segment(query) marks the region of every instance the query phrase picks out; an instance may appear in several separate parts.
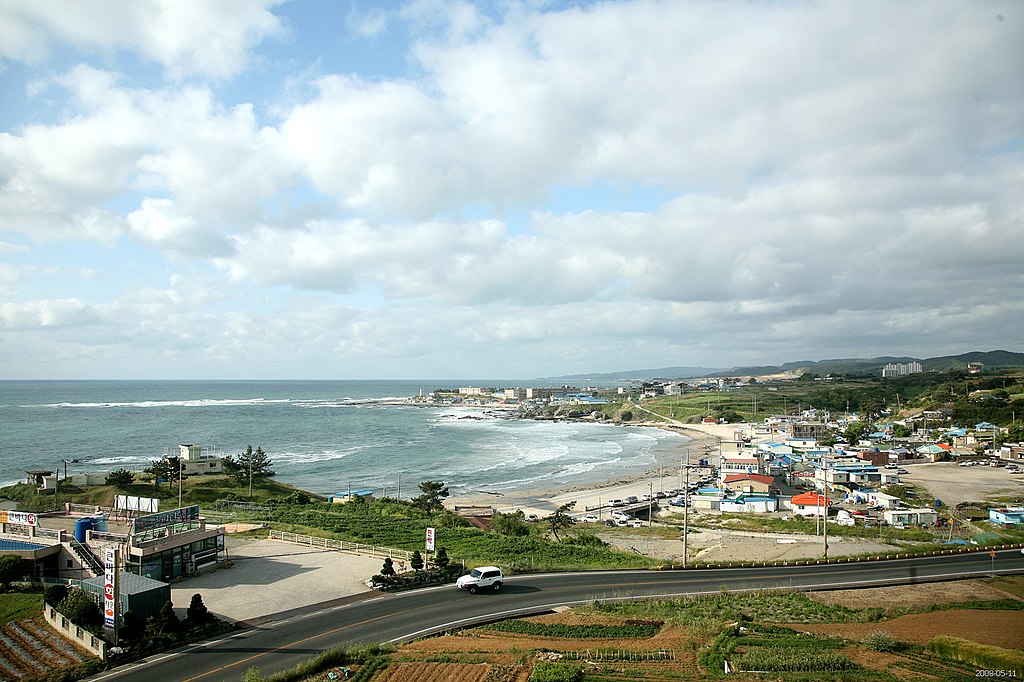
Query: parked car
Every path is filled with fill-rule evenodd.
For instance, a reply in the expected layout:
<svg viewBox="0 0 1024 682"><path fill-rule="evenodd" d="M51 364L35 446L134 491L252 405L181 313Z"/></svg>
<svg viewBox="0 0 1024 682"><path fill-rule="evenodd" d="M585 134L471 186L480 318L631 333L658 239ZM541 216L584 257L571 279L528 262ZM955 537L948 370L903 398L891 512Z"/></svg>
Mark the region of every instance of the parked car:
<svg viewBox="0 0 1024 682"><path fill-rule="evenodd" d="M617 520L619 519L630 520L634 518L632 515L624 511L618 510L613 510L611 513L612 518Z"/></svg>
<svg viewBox="0 0 1024 682"><path fill-rule="evenodd" d="M503 581L503 575L501 569L495 566L486 566L472 569L469 574L462 576L458 579L456 584L459 589L464 590L474 594L481 589L490 589L496 592L501 588Z"/></svg>
<svg viewBox="0 0 1024 682"><path fill-rule="evenodd" d="M643 520L639 519L633 519L631 523L632 526L637 528L641 528L645 526L645 522Z"/></svg>
<svg viewBox="0 0 1024 682"><path fill-rule="evenodd" d="M534 513L530 513L525 515L525 520L531 522L535 522L540 520L540 516Z"/></svg>
<svg viewBox="0 0 1024 682"><path fill-rule="evenodd" d="M636 496L629 496L625 498L625 503L628 504L634 504L639 502L640 501L638 497Z"/></svg>
<svg viewBox="0 0 1024 682"><path fill-rule="evenodd" d="M674 506L687 507L687 501L686 497L678 497L671 500L669 504Z"/></svg>
<svg viewBox="0 0 1024 682"><path fill-rule="evenodd" d="M614 507L625 506L626 503L623 499L613 498L608 500L607 505Z"/></svg>
<svg viewBox="0 0 1024 682"><path fill-rule="evenodd" d="M599 521L599 516L591 514L587 514L579 517L579 522L590 523L595 523Z"/></svg>

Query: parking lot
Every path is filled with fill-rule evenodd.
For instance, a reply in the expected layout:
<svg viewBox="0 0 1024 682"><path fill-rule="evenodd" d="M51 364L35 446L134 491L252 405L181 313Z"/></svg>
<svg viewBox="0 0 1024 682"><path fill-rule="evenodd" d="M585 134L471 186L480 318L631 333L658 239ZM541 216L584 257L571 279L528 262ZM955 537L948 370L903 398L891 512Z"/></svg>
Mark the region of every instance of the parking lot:
<svg viewBox="0 0 1024 682"><path fill-rule="evenodd" d="M900 475L902 480L926 488L930 494L949 506L954 506L962 502L975 501L983 501L1007 497L1021 499L1024 495L1024 474L1012 474L1005 468L994 468L986 465L963 467L951 462L934 463L910 465L902 467L908 472Z"/></svg>

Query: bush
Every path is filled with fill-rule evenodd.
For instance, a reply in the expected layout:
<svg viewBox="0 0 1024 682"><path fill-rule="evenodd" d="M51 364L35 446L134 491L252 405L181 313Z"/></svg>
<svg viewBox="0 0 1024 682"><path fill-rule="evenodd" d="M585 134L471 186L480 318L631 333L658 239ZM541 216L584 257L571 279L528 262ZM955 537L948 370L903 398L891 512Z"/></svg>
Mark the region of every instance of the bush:
<svg viewBox="0 0 1024 682"><path fill-rule="evenodd" d="M583 672L580 666L563 663L542 661L536 664L529 678L529 682L578 682L583 679Z"/></svg>
<svg viewBox="0 0 1024 682"><path fill-rule="evenodd" d="M89 630L95 630L100 624L101 616L99 607L87 593L80 589L70 589L63 600L56 606L57 610L72 622Z"/></svg>
<svg viewBox="0 0 1024 682"><path fill-rule="evenodd" d="M970 641L948 636L940 636L932 639L928 646L928 650L945 658L962 661L984 669L992 669L1024 671L1024 655L1019 652L981 644Z"/></svg>
<svg viewBox="0 0 1024 682"><path fill-rule="evenodd" d="M200 594L197 593L192 596L190 604L187 610L187 620L192 624L204 624L211 621L212 617L204 603Z"/></svg>
<svg viewBox="0 0 1024 682"><path fill-rule="evenodd" d="M68 596L68 586L61 584L47 586L44 592L44 602L47 604L55 607L63 601Z"/></svg>
<svg viewBox="0 0 1024 682"><path fill-rule="evenodd" d="M865 645L871 649L878 652L897 652L909 648L908 644L893 637L890 633L883 631L877 631L869 634L864 641Z"/></svg>

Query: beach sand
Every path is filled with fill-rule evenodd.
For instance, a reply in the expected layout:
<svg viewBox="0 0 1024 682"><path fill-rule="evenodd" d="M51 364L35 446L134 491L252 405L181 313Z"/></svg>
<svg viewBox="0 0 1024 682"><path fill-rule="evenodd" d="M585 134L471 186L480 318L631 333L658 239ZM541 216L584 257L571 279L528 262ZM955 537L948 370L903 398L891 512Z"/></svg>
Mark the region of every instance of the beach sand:
<svg viewBox="0 0 1024 682"><path fill-rule="evenodd" d="M578 515L597 507L611 499L642 495L682 487L679 464L666 462L663 467L605 482L558 489L536 489L498 495L480 495L451 498L445 502L449 508L483 507L506 513L518 510L543 518L562 505L575 501L571 514ZM689 561L763 561L809 559L822 557L823 549L821 537L788 535L694 528L687 541ZM684 462L689 452L691 481L708 471L693 466L702 457L718 455L720 440L733 439L737 431L752 433L751 424L692 424L636 423L631 426L646 426L673 430L694 439L680 448L679 456ZM678 537L661 537L648 534L632 533L625 529L604 529L598 526L595 533L611 545L674 562L681 561L683 544ZM896 547L875 541L846 538L829 538L829 555L834 557L893 551ZM698 522L701 513L694 512L693 520ZM606 507L601 515L607 518L609 511Z"/></svg>

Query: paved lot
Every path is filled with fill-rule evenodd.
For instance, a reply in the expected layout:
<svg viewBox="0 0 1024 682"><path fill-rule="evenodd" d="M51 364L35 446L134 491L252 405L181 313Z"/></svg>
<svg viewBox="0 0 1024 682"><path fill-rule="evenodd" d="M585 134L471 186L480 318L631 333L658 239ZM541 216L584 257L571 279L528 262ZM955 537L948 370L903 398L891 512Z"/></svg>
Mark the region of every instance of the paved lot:
<svg viewBox="0 0 1024 682"><path fill-rule="evenodd" d="M1004 468L995 468L988 466L961 467L952 461L904 466L908 473L900 475L902 480L923 486L936 498L951 506L967 501L980 501L1000 497L1024 497L1024 474L1011 474Z"/></svg>
<svg viewBox="0 0 1024 682"><path fill-rule="evenodd" d="M302 609L316 603L340 599L369 591L363 582L380 571L382 560L277 541L239 539L228 536L225 541L232 566L209 571L199 576L172 585L172 602L183 617L194 593L199 593L208 609L218 616L233 621L260 622L268 616Z"/></svg>

